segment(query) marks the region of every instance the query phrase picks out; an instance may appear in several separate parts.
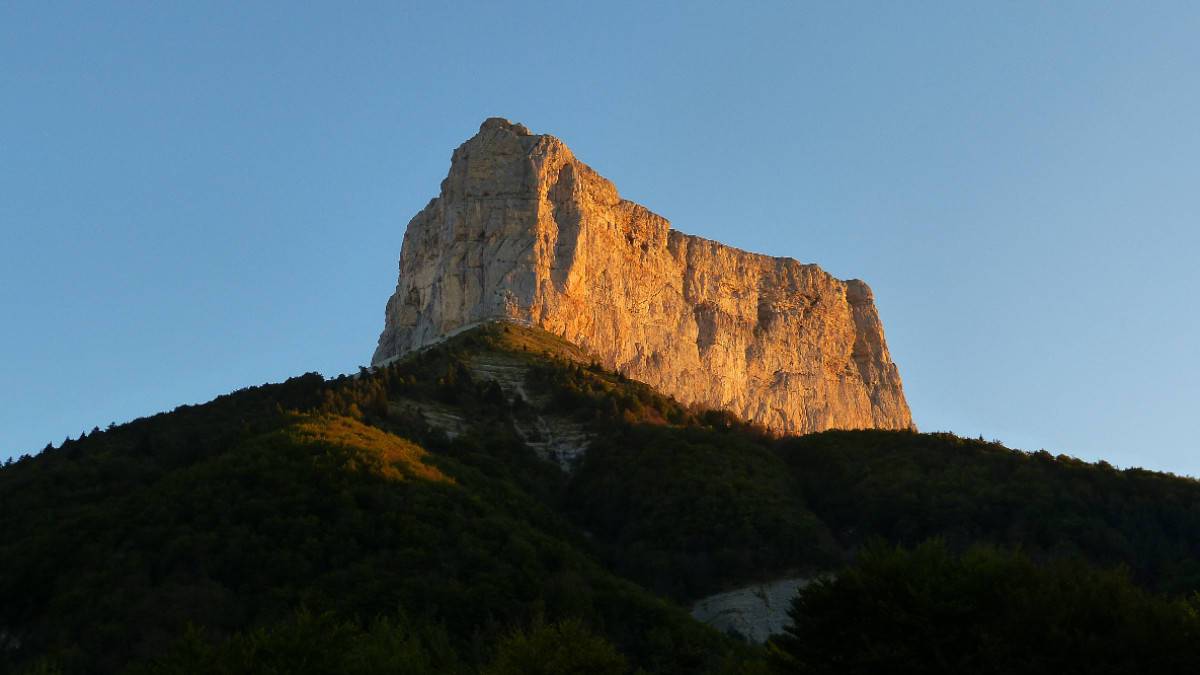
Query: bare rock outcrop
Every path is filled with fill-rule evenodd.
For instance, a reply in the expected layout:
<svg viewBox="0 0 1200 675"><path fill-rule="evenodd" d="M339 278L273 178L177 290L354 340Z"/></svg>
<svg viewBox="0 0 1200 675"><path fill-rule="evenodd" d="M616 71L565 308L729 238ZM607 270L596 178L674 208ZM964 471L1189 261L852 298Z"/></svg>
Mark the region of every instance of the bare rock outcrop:
<svg viewBox="0 0 1200 675"><path fill-rule="evenodd" d="M799 577L780 579L769 582L756 584L706 597L693 604L691 613L694 618L715 628L724 633L735 633L754 643L764 643L773 635L781 634L791 621L788 612L797 593L810 583L810 579Z"/></svg>
<svg viewBox="0 0 1200 675"><path fill-rule="evenodd" d="M456 149L440 194L410 221L402 244L398 288L387 304L385 326L372 362L381 364L465 327L497 318L541 327L596 354L604 364L687 402L725 409L782 433L804 433L832 428L908 428L913 425L897 368L890 358L870 289L861 280L840 281L813 264L747 252L672 230L668 221L636 203L621 199L614 185L574 157L569 147L553 136L532 134L524 126L494 117L484 122L478 134Z"/></svg>

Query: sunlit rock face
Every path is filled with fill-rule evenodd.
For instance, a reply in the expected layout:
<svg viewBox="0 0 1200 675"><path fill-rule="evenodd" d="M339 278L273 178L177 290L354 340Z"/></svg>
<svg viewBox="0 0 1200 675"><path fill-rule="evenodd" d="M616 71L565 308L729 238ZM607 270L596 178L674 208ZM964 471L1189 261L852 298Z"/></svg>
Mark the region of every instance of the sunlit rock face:
<svg viewBox="0 0 1200 675"><path fill-rule="evenodd" d="M387 303L385 325L372 361L375 365L438 340L442 336L480 322L499 318L538 326L592 351L604 364L686 402L725 409L781 433L804 433L833 428L909 428L912 422L896 365L891 361L870 289L861 280L839 281L813 264L751 253L672 230L668 221L642 206L620 198L615 186L576 158L564 143L553 136L532 134L524 126L493 117L483 123L478 134L456 149L440 194L410 221L404 237L397 290Z"/></svg>

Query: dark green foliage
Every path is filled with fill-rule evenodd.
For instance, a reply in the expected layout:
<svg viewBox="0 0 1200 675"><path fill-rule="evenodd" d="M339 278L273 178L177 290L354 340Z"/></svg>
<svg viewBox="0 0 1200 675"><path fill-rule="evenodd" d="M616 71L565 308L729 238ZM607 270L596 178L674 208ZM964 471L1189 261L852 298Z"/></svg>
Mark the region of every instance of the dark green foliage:
<svg viewBox="0 0 1200 675"><path fill-rule="evenodd" d="M550 359L533 361L529 379L530 386L547 389L553 394L551 411L570 415L580 420L591 421L597 430L606 431L616 422L631 424L643 423L690 427L698 427L739 433L747 440L766 442L770 436L765 430L743 421L730 412L702 409L685 406L672 398L661 394L645 384L605 370L594 363L587 365Z"/></svg>
<svg viewBox="0 0 1200 675"><path fill-rule="evenodd" d="M853 566L835 578L816 581L801 591L790 612L794 624L773 642L775 666L780 673L844 674L905 673L1130 673L1186 673L1200 670L1200 615L1195 604L1158 597L1136 588L1123 572L1098 570L1077 561L1060 560L1040 567L1021 555L990 548L974 548L959 556L938 540L908 551L880 544L868 547Z"/></svg>
<svg viewBox="0 0 1200 675"><path fill-rule="evenodd" d="M688 600L720 590L732 580L768 579L799 567L828 567L837 561L836 545L823 524L805 507L802 494L784 463L772 451L742 436L705 429L640 425L619 427L594 443L569 487L568 503L576 519L600 541L618 573L634 578L660 594Z"/></svg>
<svg viewBox="0 0 1200 675"><path fill-rule="evenodd" d="M500 641L494 661L483 671L483 675L620 675L628 671L625 659L606 641L589 630L579 621L574 619L548 625L538 621L528 631L517 631Z"/></svg>
<svg viewBox="0 0 1200 675"><path fill-rule="evenodd" d="M382 673L401 675L451 675L470 672L460 661L445 631L430 626L413 626L403 620L379 619L364 627L355 622L342 620L331 614L317 615L302 609L285 622L236 634L224 640L214 641L193 626L162 656L131 667L128 675L372 675Z"/></svg>
<svg viewBox="0 0 1200 675"><path fill-rule="evenodd" d="M645 384L631 381L618 374L608 372L593 364L588 366L548 360L536 363L529 376L531 385L553 391L551 412L570 415L580 420L599 422L598 427L614 421L686 424L696 421L694 414L679 403L656 392Z"/></svg>
<svg viewBox="0 0 1200 675"><path fill-rule="evenodd" d="M901 432L861 431L824 433L782 440L778 450L793 470L811 507L850 548L872 535L911 545L936 535L959 549L978 541L1020 547L1039 558L1081 556L1104 565L1126 564L1140 581L1162 590L1185 592L1200 590L1200 482L1137 469L1119 471L1104 463L1092 464L1064 456L1012 451L1000 445L950 435Z"/></svg>
<svg viewBox="0 0 1200 675"><path fill-rule="evenodd" d="M397 368L330 382L315 377L244 392L104 432L2 470L0 484L0 630L16 633L22 648L0 656L20 663L49 653L70 672L113 672L131 659L151 658L167 649L190 623L216 638L276 624L301 604L341 618L386 617L401 609L417 624L443 626L465 663L481 663L509 627L541 614L551 620L585 617L635 663L656 672L696 672L718 662L729 646L678 609L605 572L589 555L578 531L514 477L522 465L555 472L510 435L501 433L441 443L441 454L406 459L395 454L413 445L363 426L345 413L373 419L368 402L383 387L392 395L419 386ZM284 401L344 415L297 416L271 400L274 392ZM480 385L460 380L454 386L466 400L496 395ZM430 462L453 482L423 477ZM405 423L390 416L375 421L394 430ZM411 436L437 435L414 426ZM511 459L513 468L489 474Z"/></svg>
<svg viewBox="0 0 1200 675"><path fill-rule="evenodd" d="M650 673L762 673L761 650L720 637L644 587L679 601L765 578L837 569L873 535L909 545L939 535L957 552L979 541L1024 549L1055 570L1064 556L1130 565L1136 582L1179 594L1200 588L1200 487L1192 480L1012 450L951 436L893 432L836 432L779 440L727 413L690 409L642 384L596 366L578 349L540 331L492 325L463 334L393 365L330 380L311 374L87 434L0 469L0 671L111 673L133 664L145 672L369 672L447 672L530 667L530 653L551 655L535 664L640 670ZM539 414L572 418L595 434L595 443L572 477L539 456L523 440ZM472 374L472 360L482 353L529 365L523 389L536 403ZM1144 609L1158 601L1079 567L1087 581L1150 621L1174 621ZM1070 633L1084 614L1058 613L1044 629ZM468 424L451 434L432 423L431 412L456 415ZM1134 649L1144 637L1129 631L1105 635ZM1045 608L1028 603L1007 608L1009 618ZM965 603L971 586L951 586Z"/></svg>
<svg viewBox="0 0 1200 675"><path fill-rule="evenodd" d="M529 630L515 630L499 638L494 654L480 671L461 662L447 633L438 627L415 625L404 619L379 619L366 626L328 614L317 615L304 609L281 623L232 635L224 640L213 640L193 626L162 656L131 667L127 675L372 675L382 673L400 675L450 675L480 672L484 675L619 675L628 671L625 659L612 645L575 618L548 625L538 616Z"/></svg>

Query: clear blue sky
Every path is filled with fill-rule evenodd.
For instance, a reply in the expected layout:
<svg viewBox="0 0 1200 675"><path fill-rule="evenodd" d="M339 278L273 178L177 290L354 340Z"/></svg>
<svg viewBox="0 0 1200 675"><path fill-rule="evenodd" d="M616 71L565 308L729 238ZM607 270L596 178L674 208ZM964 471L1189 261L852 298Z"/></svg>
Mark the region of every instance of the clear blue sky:
<svg viewBox="0 0 1200 675"><path fill-rule="evenodd" d="M405 224L439 189L452 149L494 114L558 136L631 198L670 218L676 228L756 251L789 256L871 283L919 427L1001 439L1012 445L1200 476L1197 434L1200 324L1200 3L573 3L29 3L0 6L0 459L71 435L310 370L336 375L368 362L381 326Z"/></svg>

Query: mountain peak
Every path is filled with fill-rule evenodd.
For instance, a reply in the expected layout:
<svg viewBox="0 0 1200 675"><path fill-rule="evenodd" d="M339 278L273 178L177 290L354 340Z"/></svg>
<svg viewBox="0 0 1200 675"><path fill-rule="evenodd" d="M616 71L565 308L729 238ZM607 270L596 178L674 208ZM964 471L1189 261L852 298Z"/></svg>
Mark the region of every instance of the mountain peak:
<svg viewBox="0 0 1200 675"><path fill-rule="evenodd" d="M387 303L386 320L372 363L382 363L481 323L500 320L539 327L597 355L603 365L647 383L687 403L728 410L780 433L803 433L833 428L912 428L897 366L891 360L870 289L862 281L839 281L815 265L747 252L670 229L670 222L640 205L621 199L614 185L575 157L561 140L498 117L485 120L478 133L456 149L440 195L412 219L404 235L397 289Z"/></svg>
<svg viewBox="0 0 1200 675"><path fill-rule="evenodd" d="M506 130L521 136L528 136L533 135L527 127L519 123L514 123L502 117L490 117L483 122L480 127L480 133L497 129Z"/></svg>

